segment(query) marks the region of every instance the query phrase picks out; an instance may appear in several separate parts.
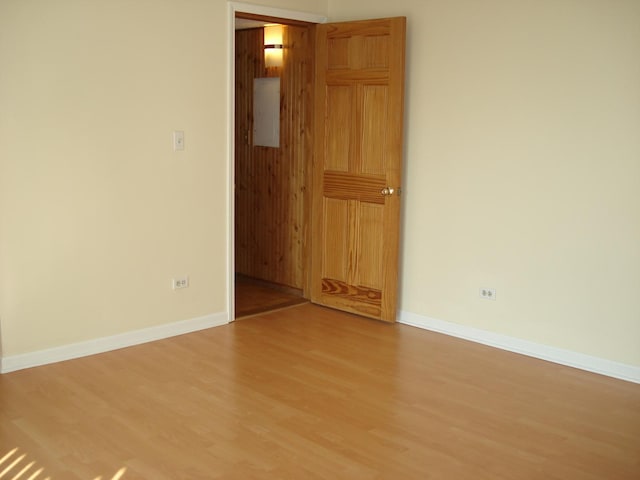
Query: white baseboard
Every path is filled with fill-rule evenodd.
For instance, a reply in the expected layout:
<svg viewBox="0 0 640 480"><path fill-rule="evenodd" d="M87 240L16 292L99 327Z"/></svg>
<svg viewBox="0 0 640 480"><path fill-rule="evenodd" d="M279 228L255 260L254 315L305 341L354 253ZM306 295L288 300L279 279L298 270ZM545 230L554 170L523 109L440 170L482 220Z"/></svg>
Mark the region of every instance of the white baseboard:
<svg viewBox="0 0 640 480"><path fill-rule="evenodd" d="M399 317L400 323L444 334L509 351L596 373L631 382L640 383L640 367L620 363L571 351L532 342L467 326L431 318L405 311L401 311Z"/></svg>
<svg viewBox="0 0 640 480"><path fill-rule="evenodd" d="M505 350L596 373L640 384L640 367L620 363L571 351L532 342L475 328L431 318L401 310L399 317L400 323L448 335ZM227 313L218 313L196 318L148 328L125 333L28 353L0 358L0 373L7 373L18 370L72 359L127 347L223 325L229 323Z"/></svg>
<svg viewBox="0 0 640 480"><path fill-rule="evenodd" d="M33 352L0 358L0 373L7 373L18 370L72 359L105 352L184 334L219 326L229 323L227 312L207 315L202 317L151 327L115 335Z"/></svg>

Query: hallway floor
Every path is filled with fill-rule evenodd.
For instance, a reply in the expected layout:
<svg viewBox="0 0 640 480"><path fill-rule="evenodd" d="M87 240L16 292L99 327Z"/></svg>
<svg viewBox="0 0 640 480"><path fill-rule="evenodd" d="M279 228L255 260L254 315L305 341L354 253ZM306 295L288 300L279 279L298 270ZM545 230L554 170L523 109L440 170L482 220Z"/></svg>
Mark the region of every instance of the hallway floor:
<svg viewBox="0 0 640 480"><path fill-rule="evenodd" d="M235 318L238 319L301 304L309 302L308 300L302 297L300 292L290 288L278 286L244 276L236 275L235 292Z"/></svg>

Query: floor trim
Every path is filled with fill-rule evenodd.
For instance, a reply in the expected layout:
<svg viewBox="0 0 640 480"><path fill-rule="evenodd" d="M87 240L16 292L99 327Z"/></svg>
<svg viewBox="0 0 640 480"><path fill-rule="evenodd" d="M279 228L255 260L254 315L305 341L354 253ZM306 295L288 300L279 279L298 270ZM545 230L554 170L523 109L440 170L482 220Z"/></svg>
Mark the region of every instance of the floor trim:
<svg viewBox="0 0 640 480"><path fill-rule="evenodd" d="M115 335L33 352L0 358L0 373L8 373L14 371L82 357L114 350L206 329L223 325L229 323L228 313L222 313L212 314L187 320L156 326Z"/></svg>
<svg viewBox="0 0 640 480"><path fill-rule="evenodd" d="M448 335L505 350L572 367L635 383L640 383L640 367L621 363L572 351L549 346L528 341L471 327L431 318L402 310L398 318L400 323Z"/></svg>

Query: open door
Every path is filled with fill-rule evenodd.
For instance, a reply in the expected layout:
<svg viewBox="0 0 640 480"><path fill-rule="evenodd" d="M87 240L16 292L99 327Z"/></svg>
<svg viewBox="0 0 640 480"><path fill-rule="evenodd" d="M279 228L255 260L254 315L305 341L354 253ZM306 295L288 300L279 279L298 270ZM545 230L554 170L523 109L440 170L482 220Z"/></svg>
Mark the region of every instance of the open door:
<svg viewBox="0 0 640 480"><path fill-rule="evenodd" d="M402 163L405 38L406 18L395 18L316 25L316 48L312 238L311 300L315 303L390 322L395 321L397 307L401 169Z"/></svg>

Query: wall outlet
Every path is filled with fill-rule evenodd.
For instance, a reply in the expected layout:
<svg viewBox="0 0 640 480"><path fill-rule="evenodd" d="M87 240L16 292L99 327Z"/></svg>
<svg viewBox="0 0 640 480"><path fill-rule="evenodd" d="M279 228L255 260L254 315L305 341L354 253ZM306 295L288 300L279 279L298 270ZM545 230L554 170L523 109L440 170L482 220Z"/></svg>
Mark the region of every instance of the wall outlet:
<svg viewBox="0 0 640 480"><path fill-rule="evenodd" d="M493 288L481 287L479 291L479 293L480 297L485 299L492 300L496 300L496 289Z"/></svg>
<svg viewBox="0 0 640 480"><path fill-rule="evenodd" d="M177 277L172 279L172 289L175 290L189 287L189 280L188 276L183 276L185 277Z"/></svg>

